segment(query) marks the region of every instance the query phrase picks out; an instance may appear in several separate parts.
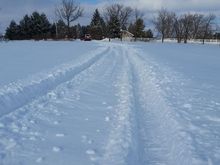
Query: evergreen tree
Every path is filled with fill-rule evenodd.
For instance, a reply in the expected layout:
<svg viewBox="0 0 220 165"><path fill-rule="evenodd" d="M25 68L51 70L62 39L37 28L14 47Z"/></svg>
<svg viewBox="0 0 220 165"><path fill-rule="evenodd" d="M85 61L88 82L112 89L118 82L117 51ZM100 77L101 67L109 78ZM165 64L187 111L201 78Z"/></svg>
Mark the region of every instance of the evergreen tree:
<svg viewBox="0 0 220 165"><path fill-rule="evenodd" d="M16 25L16 24L13 20L10 25L7 29L8 33L8 38L11 39L23 39L21 40L28 39L42 39L51 38L55 33L55 26L52 26L48 20L45 14L40 14L37 12L33 12L31 16L25 15L22 20L21 20L19 25ZM14 36L14 37L11 36L15 29L16 29L16 34L15 34L13 33Z"/></svg>
<svg viewBox="0 0 220 165"><path fill-rule="evenodd" d="M50 37L52 33L51 30L52 26L47 18L47 17L43 12L40 16L41 20L40 29L41 29L41 33L42 37L41 38L43 37L45 40L45 38L49 38Z"/></svg>
<svg viewBox="0 0 220 165"><path fill-rule="evenodd" d="M90 31L91 27L89 26L82 26L81 29L80 38L84 38L86 33L87 35Z"/></svg>
<svg viewBox="0 0 220 165"><path fill-rule="evenodd" d="M99 9L96 9L93 15L93 17L90 24L91 27L97 26L101 26L101 19L102 19L98 10Z"/></svg>
<svg viewBox="0 0 220 165"><path fill-rule="evenodd" d="M116 15L112 15L110 18L109 22L108 23L108 30L109 38L120 38L120 22Z"/></svg>
<svg viewBox="0 0 220 165"><path fill-rule="evenodd" d="M57 24L53 23L50 28L50 37L53 39L57 39L56 32L56 25Z"/></svg>
<svg viewBox="0 0 220 165"><path fill-rule="evenodd" d="M32 25L31 20L31 18L27 15L26 14L20 22L20 29L21 39L31 39L32 35L32 28L34 28L30 25Z"/></svg>
<svg viewBox="0 0 220 165"><path fill-rule="evenodd" d="M144 22L142 18L138 18L134 23L135 24L130 24L128 31L129 30L133 35L134 33L135 41L137 38L141 38L146 37L145 34L146 34L144 30L145 27Z"/></svg>
<svg viewBox="0 0 220 165"><path fill-rule="evenodd" d="M139 38L137 37L141 37L140 38L144 37L144 29L145 27L143 19L140 18L136 20L135 25L135 35L134 33L135 37Z"/></svg>
<svg viewBox="0 0 220 165"><path fill-rule="evenodd" d="M14 20L12 20L9 26L6 30L6 32L5 37L10 40L14 40L19 39L19 34L20 28L19 27Z"/></svg>
<svg viewBox="0 0 220 165"><path fill-rule="evenodd" d="M93 17L90 24L90 34L91 34L93 39L98 39L98 40L102 39L105 34L106 30L106 26L104 21L102 17L101 17L99 12L98 9L96 9L93 15Z"/></svg>
<svg viewBox="0 0 220 165"><path fill-rule="evenodd" d="M65 38L66 36L67 35L68 35L67 29L65 24L63 20L58 20L58 22L56 24L56 38L61 39L61 38Z"/></svg>
<svg viewBox="0 0 220 165"><path fill-rule="evenodd" d="M153 33L151 29L147 30L145 33L145 37L148 38L153 38Z"/></svg>
<svg viewBox="0 0 220 165"><path fill-rule="evenodd" d="M44 13L40 14L37 12L33 12L32 16L31 17L31 28L32 26L31 32L32 38L37 39L42 39L49 38L51 35L51 31L50 33L51 27L51 25L48 20L45 14Z"/></svg>

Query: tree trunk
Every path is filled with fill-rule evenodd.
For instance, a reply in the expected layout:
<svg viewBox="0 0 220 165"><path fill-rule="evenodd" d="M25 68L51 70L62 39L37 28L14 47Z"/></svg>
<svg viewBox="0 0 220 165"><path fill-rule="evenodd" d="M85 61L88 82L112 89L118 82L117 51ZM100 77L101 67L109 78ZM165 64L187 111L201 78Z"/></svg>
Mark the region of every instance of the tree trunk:
<svg viewBox="0 0 220 165"><path fill-rule="evenodd" d="M182 41L181 37L177 37L177 42L180 43L181 43L181 39Z"/></svg>
<svg viewBox="0 0 220 165"><path fill-rule="evenodd" d="M186 34L184 38L184 42L186 45L188 38L188 36Z"/></svg>
<svg viewBox="0 0 220 165"><path fill-rule="evenodd" d="M162 35L162 43L164 43L164 35Z"/></svg>
<svg viewBox="0 0 220 165"><path fill-rule="evenodd" d="M67 31L68 35L68 39L70 39L70 21L68 19L67 24L67 29L68 27Z"/></svg>
<svg viewBox="0 0 220 165"><path fill-rule="evenodd" d="M202 40L202 44L205 44L206 32L205 33Z"/></svg>

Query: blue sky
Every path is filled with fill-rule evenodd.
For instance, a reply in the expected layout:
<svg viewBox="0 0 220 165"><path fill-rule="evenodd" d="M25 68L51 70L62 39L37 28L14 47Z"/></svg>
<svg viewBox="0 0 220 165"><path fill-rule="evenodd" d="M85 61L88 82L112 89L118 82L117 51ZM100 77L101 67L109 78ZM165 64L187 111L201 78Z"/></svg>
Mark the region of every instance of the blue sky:
<svg viewBox="0 0 220 165"><path fill-rule="evenodd" d="M87 24L88 23L95 8L99 8L101 12L107 4L112 3L121 3L142 10L145 14L145 19L151 19L154 15L155 11L163 7L173 11L180 12L193 12L210 13L214 13L220 19L220 0L77 0L84 8L85 13L83 17L75 23ZM61 0L0 0L0 32L3 32L13 18L16 21L20 20L25 14L30 14L34 11L44 12L49 18L51 22L55 21L54 10L55 6L59 4Z"/></svg>

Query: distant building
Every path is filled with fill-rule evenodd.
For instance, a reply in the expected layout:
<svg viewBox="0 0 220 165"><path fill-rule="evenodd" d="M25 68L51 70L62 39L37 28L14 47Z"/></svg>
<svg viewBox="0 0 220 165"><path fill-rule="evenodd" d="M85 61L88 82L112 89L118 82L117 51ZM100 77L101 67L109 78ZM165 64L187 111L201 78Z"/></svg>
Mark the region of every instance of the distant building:
<svg viewBox="0 0 220 165"><path fill-rule="evenodd" d="M132 41L134 36L133 34L126 30L121 30L121 37L122 41Z"/></svg>

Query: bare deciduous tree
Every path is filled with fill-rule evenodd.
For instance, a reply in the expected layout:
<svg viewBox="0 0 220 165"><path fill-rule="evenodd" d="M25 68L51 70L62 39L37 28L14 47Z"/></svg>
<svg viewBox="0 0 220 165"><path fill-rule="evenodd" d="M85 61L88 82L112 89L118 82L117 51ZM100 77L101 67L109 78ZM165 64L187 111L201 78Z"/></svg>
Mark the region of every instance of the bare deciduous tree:
<svg viewBox="0 0 220 165"><path fill-rule="evenodd" d="M169 37L175 37L177 38L177 42L180 43L183 39L185 44L186 43L191 39L202 39L204 44L205 39L213 37L213 24L216 17L212 14L210 14L206 16L202 14L196 14L198 13L193 14L187 13L189 14L185 14L178 16L175 13L167 11L166 9L162 9L158 11L158 15L153 21L154 24L156 29L162 36L162 43L164 40L164 38Z"/></svg>
<svg viewBox="0 0 220 165"><path fill-rule="evenodd" d="M184 27L183 24L183 19L182 18L178 18L176 15L174 23L174 30L177 40L178 43L182 43L181 42L183 38Z"/></svg>
<svg viewBox="0 0 220 165"><path fill-rule="evenodd" d="M184 30L183 35L184 43L188 43L187 42L190 37L193 27L193 15L191 14L184 14L182 20L183 18L182 22L183 20L183 24Z"/></svg>
<svg viewBox="0 0 220 165"><path fill-rule="evenodd" d="M123 29L127 28L128 24L129 24L129 20L131 16L133 11L131 7L125 7L124 5L118 4L114 4L109 6L106 8L105 16L106 22L110 22L109 21L112 17L116 17L119 20L120 24L120 28Z"/></svg>
<svg viewBox="0 0 220 165"><path fill-rule="evenodd" d="M209 30L210 32L212 27L210 26L212 25L214 20L215 20L216 16L213 14L209 14L208 16L204 17L203 22L202 28L202 32L203 36L202 35L203 39L202 37L203 41L203 45L204 43L206 38L209 33Z"/></svg>
<svg viewBox="0 0 220 165"><path fill-rule="evenodd" d="M167 11L164 9L163 9L158 12L158 16L153 20L153 22L157 31L160 33L161 33L162 37L162 42L164 42L165 35L166 23L166 19Z"/></svg>
<svg viewBox="0 0 220 165"><path fill-rule="evenodd" d="M203 21L204 15L200 14L194 14L193 17L193 23L192 27L193 25L192 32L192 38L195 39L199 36L200 29Z"/></svg>
<svg viewBox="0 0 220 165"><path fill-rule="evenodd" d="M167 11L166 9L162 9L158 11L158 15L155 19L154 21L153 19L153 23L155 26L156 30L160 33L161 33L162 37L162 42L164 42L165 37L171 37L174 29L173 29L175 17L175 13Z"/></svg>
<svg viewBox="0 0 220 165"><path fill-rule="evenodd" d="M83 13L83 9L79 4L72 0L62 0L60 7L57 7L55 11L56 15L67 24L68 32L68 37L70 37L70 26L71 22L77 21L76 20L80 17L81 17Z"/></svg>

